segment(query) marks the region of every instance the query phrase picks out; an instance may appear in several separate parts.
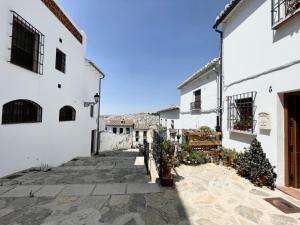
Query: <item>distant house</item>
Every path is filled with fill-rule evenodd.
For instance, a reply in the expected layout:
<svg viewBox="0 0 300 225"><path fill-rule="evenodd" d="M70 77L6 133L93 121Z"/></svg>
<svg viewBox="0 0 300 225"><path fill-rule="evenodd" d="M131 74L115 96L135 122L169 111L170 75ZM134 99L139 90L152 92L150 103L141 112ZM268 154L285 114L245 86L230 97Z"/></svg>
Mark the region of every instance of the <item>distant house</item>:
<svg viewBox="0 0 300 225"><path fill-rule="evenodd" d="M46 164L50 166L56 166L77 156L89 156L96 149L98 106L94 97L99 98L99 83L104 75L93 62L85 59L87 43L86 35L71 19L55 0L34 0L30 1L10 0L0 0L0 7L0 89L0 144L0 177L17 171Z"/></svg>
<svg viewBox="0 0 300 225"><path fill-rule="evenodd" d="M105 121L105 131L107 131L116 134L121 134L132 135L133 133L134 124L133 120L127 119L108 119L106 120Z"/></svg>
<svg viewBox="0 0 300 225"><path fill-rule="evenodd" d="M179 128L180 108L178 106L174 106L172 107L166 108L158 111L157 113L159 116L159 123L161 127L166 129L168 141L169 140L171 139L171 133L174 132L175 129L179 129Z"/></svg>
<svg viewBox="0 0 300 225"><path fill-rule="evenodd" d="M300 121L300 55L299 51L300 35L300 1L282 0L255 0L251 1L241 0L233 0L217 18L214 28L221 34L222 48L222 62L224 81L224 96L223 143L226 147L235 148L241 150L249 145L254 138L258 139L271 162L275 166L278 175L277 184L296 188L300 188L300 165L299 161L300 143L300 133L299 129Z"/></svg>
<svg viewBox="0 0 300 225"><path fill-rule="evenodd" d="M148 124L140 122L136 122L134 125L133 138L133 146L137 146L144 143L144 140L151 144L153 141L153 136L151 126L148 125Z"/></svg>
<svg viewBox="0 0 300 225"><path fill-rule="evenodd" d="M216 58L203 67L178 86L181 95L180 100L180 118L176 127L182 129L197 129L202 126L208 126L214 130L218 125L219 117L219 110L218 108L219 104L220 72L220 60Z"/></svg>

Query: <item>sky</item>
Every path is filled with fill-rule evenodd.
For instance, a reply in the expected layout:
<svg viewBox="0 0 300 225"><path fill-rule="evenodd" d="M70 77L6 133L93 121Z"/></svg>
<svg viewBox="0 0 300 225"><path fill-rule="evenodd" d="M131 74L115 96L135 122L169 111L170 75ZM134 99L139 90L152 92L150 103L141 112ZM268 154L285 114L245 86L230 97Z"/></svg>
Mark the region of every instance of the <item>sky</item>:
<svg viewBox="0 0 300 225"><path fill-rule="evenodd" d="M144 112L154 112L167 107L180 104L180 93L177 86L212 59L219 56L219 36L212 28L216 17L229 0L75 0L59 0L60 4L72 19L88 35L87 58L91 60L104 72L106 76L102 83L101 104L101 114L117 115Z"/></svg>

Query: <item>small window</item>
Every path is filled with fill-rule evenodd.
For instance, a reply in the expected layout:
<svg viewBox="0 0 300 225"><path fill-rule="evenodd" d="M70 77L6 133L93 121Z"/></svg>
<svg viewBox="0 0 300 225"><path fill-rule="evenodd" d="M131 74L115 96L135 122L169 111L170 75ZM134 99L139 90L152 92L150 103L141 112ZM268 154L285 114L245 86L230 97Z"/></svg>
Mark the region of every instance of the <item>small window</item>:
<svg viewBox="0 0 300 225"><path fill-rule="evenodd" d="M90 117L92 117L93 119L94 115L94 105L91 105L90 108Z"/></svg>
<svg viewBox="0 0 300 225"><path fill-rule="evenodd" d="M124 130L123 128L120 128L119 131L120 134L122 134Z"/></svg>
<svg viewBox="0 0 300 225"><path fill-rule="evenodd" d="M174 129L174 120L171 120L171 129Z"/></svg>
<svg viewBox="0 0 300 225"><path fill-rule="evenodd" d="M135 132L136 142L140 141L139 140L139 131L137 131Z"/></svg>
<svg viewBox="0 0 300 225"><path fill-rule="evenodd" d="M7 103L3 105L2 116L2 124L10 124L25 123L29 123L42 122L42 109L37 103L27 100L16 100Z"/></svg>
<svg viewBox="0 0 300 225"><path fill-rule="evenodd" d="M75 121L76 116L76 112L74 108L70 106L65 106L61 108L59 112L59 121Z"/></svg>
<svg viewBox="0 0 300 225"><path fill-rule="evenodd" d="M43 69L44 47L44 35L35 28L19 15L15 12L13 12L12 32L11 57L10 62L24 68L32 71L36 73L43 74Z"/></svg>
<svg viewBox="0 0 300 225"><path fill-rule="evenodd" d="M144 130L143 135L144 138L147 137L147 131L145 131Z"/></svg>
<svg viewBox="0 0 300 225"><path fill-rule="evenodd" d="M117 128L114 127L113 129L113 133L116 134L117 132Z"/></svg>
<svg viewBox="0 0 300 225"><path fill-rule="evenodd" d="M249 132L254 132L255 121L254 118L255 108L254 103L256 95L256 92L249 92L247 93L241 94L228 97L227 96L228 106L228 128L230 129Z"/></svg>
<svg viewBox="0 0 300 225"><path fill-rule="evenodd" d="M106 132L108 129L106 126L105 128Z"/></svg>
<svg viewBox="0 0 300 225"><path fill-rule="evenodd" d="M200 89L194 92L194 102L191 103L191 110L200 110L201 108L201 89Z"/></svg>
<svg viewBox="0 0 300 225"><path fill-rule="evenodd" d="M56 69L64 73L65 73L66 56L63 52L58 49L56 49Z"/></svg>
<svg viewBox="0 0 300 225"><path fill-rule="evenodd" d="M130 128L126 128L126 134L130 134Z"/></svg>

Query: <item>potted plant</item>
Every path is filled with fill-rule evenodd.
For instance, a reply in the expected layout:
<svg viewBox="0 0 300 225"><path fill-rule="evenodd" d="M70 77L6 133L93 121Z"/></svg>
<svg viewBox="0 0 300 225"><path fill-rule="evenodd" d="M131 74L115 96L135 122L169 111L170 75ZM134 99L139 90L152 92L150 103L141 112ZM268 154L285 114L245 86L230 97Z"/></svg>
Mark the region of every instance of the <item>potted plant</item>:
<svg viewBox="0 0 300 225"><path fill-rule="evenodd" d="M173 180L171 171L172 171L176 162L175 151L175 145L173 144L169 141L166 141L162 143L162 149L163 153L162 160L162 178L161 182L162 186L166 186L169 187L173 186Z"/></svg>
<svg viewBox="0 0 300 225"><path fill-rule="evenodd" d="M300 0L288 0L287 9L288 7L288 12L291 13L298 9L300 6Z"/></svg>
<svg viewBox="0 0 300 225"><path fill-rule="evenodd" d="M251 120L237 120L239 121L235 121L233 125L234 125L234 129L236 130L245 131L249 131L247 130L252 129Z"/></svg>

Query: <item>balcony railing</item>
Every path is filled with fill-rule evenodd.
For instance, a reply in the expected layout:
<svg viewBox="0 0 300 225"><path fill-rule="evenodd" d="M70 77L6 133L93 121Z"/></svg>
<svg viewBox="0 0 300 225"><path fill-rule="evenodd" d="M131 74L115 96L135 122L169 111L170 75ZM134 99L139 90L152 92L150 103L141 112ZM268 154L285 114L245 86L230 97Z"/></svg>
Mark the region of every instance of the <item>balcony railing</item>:
<svg viewBox="0 0 300 225"><path fill-rule="evenodd" d="M190 105L190 109L193 110L201 110L201 101L194 101L196 102L192 102Z"/></svg>
<svg viewBox="0 0 300 225"><path fill-rule="evenodd" d="M272 0L272 25L274 29L278 29L277 28L279 25L280 24L300 11L300 0Z"/></svg>

